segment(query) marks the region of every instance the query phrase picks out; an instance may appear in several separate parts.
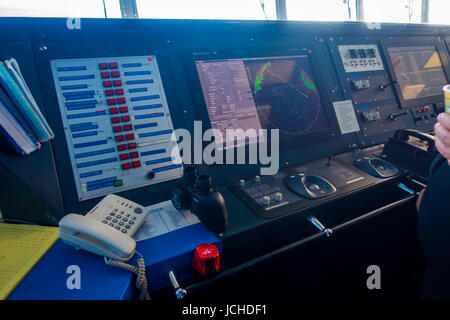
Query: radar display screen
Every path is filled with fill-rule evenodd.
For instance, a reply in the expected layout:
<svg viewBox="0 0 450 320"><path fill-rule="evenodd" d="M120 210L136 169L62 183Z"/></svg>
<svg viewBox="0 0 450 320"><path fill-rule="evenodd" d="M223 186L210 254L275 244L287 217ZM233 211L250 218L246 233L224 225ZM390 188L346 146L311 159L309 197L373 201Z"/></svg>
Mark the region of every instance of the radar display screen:
<svg viewBox="0 0 450 320"><path fill-rule="evenodd" d="M389 47L388 51L399 86L404 100L408 100L438 95L442 93L442 87L447 84L447 80L439 54L434 46L416 46L414 47Z"/></svg>
<svg viewBox="0 0 450 320"><path fill-rule="evenodd" d="M212 128L221 130L224 134L225 129L256 129L279 129L280 139L330 130L330 126L322 104L312 70L310 59L308 55L297 55L293 56L285 56L195 61Z"/></svg>

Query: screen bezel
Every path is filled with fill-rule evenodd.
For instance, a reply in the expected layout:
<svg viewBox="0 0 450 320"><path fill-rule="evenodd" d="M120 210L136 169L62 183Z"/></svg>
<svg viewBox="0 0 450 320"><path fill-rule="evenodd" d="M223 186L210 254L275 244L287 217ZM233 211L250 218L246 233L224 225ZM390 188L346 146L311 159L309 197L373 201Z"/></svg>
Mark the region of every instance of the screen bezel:
<svg viewBox="0 0 450 320"><path fill-rule="evenodd" d="M308 55L314 77L323 109L330 128L326 130L309 134L280 138L279 142L281 150L318 143L323 141L339 137L341 134L333 108L331 97L327 94L323 79L323 74L320 65L319 58L313 54L321 49L313 44L303 47L281 47L273 48L252 46L252 47L229 48L213 49L191 49L183 52L183 58L190 87L193 94L192 98L196 107L195 108L196 120L201 120L205 130L211 128L210 120L200 81L195 62L206 60L235 59L257 58L280 57L287 57L301 55Z"/></svg>
<svg viewBox="0 0 450 320"><path fill-rule="evenodd" d="M441 61L443 70L448 82L449 77L449 73L446 64L447 59L441 47L435 39L432 39L428 41L423 39L415 42L413 46L411 44L411 42L406 39L403 39L399 41L397 40L381 41L381 45L385 59L386 65L389 71L391 79L394 83L393 85L395 89L396 94L400 102L401 108L415 107L415 106L428 104L443 101L443 93L429 96L412 99L404 100L403 94L391 59L389 53L388 48L395 47L411 47L429 46L433 46L438 54Z"/></svg>

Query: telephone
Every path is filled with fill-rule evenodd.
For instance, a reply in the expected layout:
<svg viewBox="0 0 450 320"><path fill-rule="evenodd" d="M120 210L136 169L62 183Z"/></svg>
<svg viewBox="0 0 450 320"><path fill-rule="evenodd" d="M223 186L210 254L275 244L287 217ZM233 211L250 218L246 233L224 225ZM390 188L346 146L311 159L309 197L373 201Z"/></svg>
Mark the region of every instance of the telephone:
<svg viewBox="0 0 450 320"><path fill-rule="evenodd" d="M77 249L85 250L104 257L106 264L121 268L134 273L137 275L136 285L141 291L140 299L150 299L147 289L147 282L145 274L145 263L141 254L135 251L136 243L132 237L142 225L146 219L145 208L133 202L118 196L110 194L103 199L91 210L84 216L76 214L69 214L62 218L59 223L59 236L61 240ZM133 257L135 253L140 256L137 267L123 262L129 260Z"/></svg>

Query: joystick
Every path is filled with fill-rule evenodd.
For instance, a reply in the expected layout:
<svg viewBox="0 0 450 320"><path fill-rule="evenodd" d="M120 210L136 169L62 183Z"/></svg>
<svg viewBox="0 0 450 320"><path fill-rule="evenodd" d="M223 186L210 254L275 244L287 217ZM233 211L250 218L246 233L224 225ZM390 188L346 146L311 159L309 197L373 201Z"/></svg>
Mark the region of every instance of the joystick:
<svg viewBox="0 0 450 320"><path fill-rule="evenodd" d="M228 217L224 199L220 192L216 191L212 186L211 177L207 175L202 175L198 176L197 168L189 166L185 168L179 186L171 191L171 200L176 210L189 209L200 219L210 231L217 232L221 232L226 229L228 221Z"/></svg>

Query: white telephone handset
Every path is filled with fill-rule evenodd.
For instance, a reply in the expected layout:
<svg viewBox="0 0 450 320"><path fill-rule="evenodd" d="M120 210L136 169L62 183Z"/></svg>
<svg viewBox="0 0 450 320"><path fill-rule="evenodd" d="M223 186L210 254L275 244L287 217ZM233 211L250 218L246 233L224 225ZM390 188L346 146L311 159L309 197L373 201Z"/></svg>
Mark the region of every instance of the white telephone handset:
<svg viewBox="0 0 450 320"><path fill-rule="evenodd" d="M96 254L117 260L126 261L130 259L134 254L136 243L131 237L120 232L101 222L88 217L83 216L76 214L69 214L62 219L59 224L60 228L59 233L59 237L66 243L78 249L82 249Z"/></svg>

